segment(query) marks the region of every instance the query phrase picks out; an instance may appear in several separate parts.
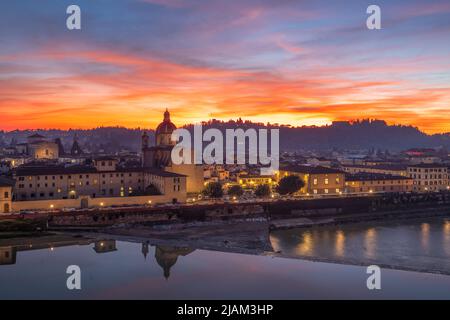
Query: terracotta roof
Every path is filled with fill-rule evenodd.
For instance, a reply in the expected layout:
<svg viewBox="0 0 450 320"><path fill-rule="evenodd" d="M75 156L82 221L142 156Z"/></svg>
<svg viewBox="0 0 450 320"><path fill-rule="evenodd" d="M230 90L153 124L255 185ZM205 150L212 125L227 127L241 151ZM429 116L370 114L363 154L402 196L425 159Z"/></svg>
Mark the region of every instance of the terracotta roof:
<svg viewBox="0 0 450 320"><path fill-rule="evenodd" d="M0 177L0 187L11 187L15 185L15 181L12 179L4 177Z"/></svg>
<svg viewBox="0 0 450 320"><path fill-rule="evenodd" d="M447 165L439 164L432 164L420 163L422 164L418 164L412 165L414 164L408 165L408 167L419 168L447 168Z"/></svg>
<svg viewBox="0 0 450 320"><path fill-rule="evenodd" d="M143 171L147 173L164 177L186 177L186 175L184 175L163 170L154 168L144 168Z"/></svg>
<svg viewBox="0 0 450 320"><path fill-rule="evenodd" d="M339 170L321 166L310 166L294 165L290 165L279 169L282 171L311 174L336 174L343 173L345 172Z"/></svg>
<svg viewBox="0 0 450 320"><path fill-rule="evenodd" d="M402 171L407 169L408 165L404 164L381 164L377 165L370 166L358 165L343 165L343 167L352 168L372 169L385 170Z"/></svg>
<svg viewBox="0 0 450 320"><path fill-rule="evenodd" d="M359 174L355 174L349 175L351 174L346 174L346 181L362 181L381 180L401 180L412 179L407 177L402 176L385 174L371 173L357 173Z"/></svg>

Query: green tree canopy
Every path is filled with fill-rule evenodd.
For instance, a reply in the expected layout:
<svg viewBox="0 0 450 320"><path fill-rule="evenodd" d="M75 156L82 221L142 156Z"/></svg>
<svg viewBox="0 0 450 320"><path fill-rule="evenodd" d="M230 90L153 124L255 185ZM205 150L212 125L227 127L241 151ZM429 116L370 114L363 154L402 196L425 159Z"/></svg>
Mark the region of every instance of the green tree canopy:
<svg viewBox="0 0 450 320"><path fill-rule="evenodd" d="M305 186L305 184L301 178L295 175L291 175L289 176L283 177L279 182L279 183L276 189L279 194L282 195L294 194L295 193Z"/></svg>
<svg viewBox="0 0 450 320"><path fill-rule="evenodd" d="M228 190L228 195L233 196L239 197L243 195L244 192L242 187L239 185L232 185Z"/></svg>
<svg viewBox="0 0 450 320"><path fill-rule="evenodd" d="M212 198L220 198L223 196L223 192L222 185L218 182L211 182L206 185L207 186L203 189L202 194L205 196Z"/></svg>
<svg viewBox="0 0 450 320"><path fill-rule="evenodd" d="M256 189L255 190L255 195L258 197L262 197L260 198L267 197L271 194L271 190L269 185L267 184L261 184L263 185L258 185Z"/></svg>

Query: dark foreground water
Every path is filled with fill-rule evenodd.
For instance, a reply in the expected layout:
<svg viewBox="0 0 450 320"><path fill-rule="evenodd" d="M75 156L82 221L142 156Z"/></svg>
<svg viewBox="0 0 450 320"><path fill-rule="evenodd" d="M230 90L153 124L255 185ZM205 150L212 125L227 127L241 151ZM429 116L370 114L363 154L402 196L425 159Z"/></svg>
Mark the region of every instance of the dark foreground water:
<svg viewBox="0 0 450 320"><path fill-rule="evenodd" d="M0 299L24 298L89 299L311 299L419 299L450 299L450 276L417 272L382 269L381 278L381 290L369 291L366 285L366 268L362 266L317 262L288 258L227 253L165 246L154 246L137 243L114 241L102 241L95 243L31 250L19 249L8 261L4 259L0 269ZM363 225L319 231L306 236L305 230L292 230L272 235L272 243L293 256L300 255L339 257L343 256L365 259L369 257L375 259L386 256L394 256L408 252L407 257L420 248L419 261L430 261L423 256L423 252L440 255L444 252L448 263L449 255L447 243L450 227L437 228L438 224L446 226L447 220L431 220L427 222L412 222L377 226L373 229ZM66 286L66 268L70 265L78 265L81 269L81 290L68 290Z"/></svg>

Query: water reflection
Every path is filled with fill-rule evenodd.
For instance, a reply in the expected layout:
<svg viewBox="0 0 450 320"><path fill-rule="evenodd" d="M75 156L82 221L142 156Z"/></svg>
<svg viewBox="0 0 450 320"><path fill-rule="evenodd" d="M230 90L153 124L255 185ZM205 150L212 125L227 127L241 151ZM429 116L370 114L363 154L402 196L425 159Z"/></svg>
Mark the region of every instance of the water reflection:
<svg viewBox="0 0 450 320"><path fill-rule="evenodd" d="M309 255L313 254L313 246L314 240L313 242L312 236L310 232L305 232L302 236L302 242L297 246L297 250L298 254L303 255Z"/></svg>
<svg viewBox="0 0 450 320"><path fill-rule="evenodd" d="M443 225L443 246L446 253L450 256L450 220L446 220Z"/></svg>
<svg viewBox="0 0 450 320"><path fill-rule="evenodd" d="M422 247L426 253L429 253L429 247L430 229L430 225L427 223L422 223L421 226L421 243Z"/></svg>
<svg viewBox="0 0 450 320"><path fill-rule="evenodd" d="M17 263L17 253L23 251L29 251L47 249L52 252L55 251L55 247L67 247L76 245L87 246L93 244L92 249L98 254L103 254L118 251L116 244L116 240L112 239L104 239L94 241L90 240L50 242L43 242L39 241L39 238L36 238L37 243L31 243L0 247L0 265L13 265ZM176 263L180 255L181 256L185 256L195 251L194 249L185 247L165 246L155 245L155 260L162 269L163 271L163 276L167 279L169 278L171 269ZM150 243L147 241L142 243L141 252L146 260L149 250Z"/></svg>
<svg viewBox="0 0 450 320"><path fill-rule="evenodd" d="M378 264L407 269L428 270L432 272L437 271L450 274L450 222L448 218L428 218L424 220L380 221L363 224L350 224L337 227L333 226L305 229L275 230L270 233L270 241L278 255L292 257L332 260L349 263L362 264Z"/></svg>
<svg viewBox="0 0 450 320"><path fill-rule="evenodd" d="M343 231L341 230L337 230L339 231L336 231L335 250L335 252L336 256L341 257L343 257L345 254L345 235Z"/></svg>
<svg viewBox="0 0 450 320"><path fill-rule="evenodd" d="M372 259L376 258L376 252L377 246L376 242L377 232L375 228L370 228L366 231L365 238L365 243L366 257Z"/></svg>
<svg viewBox="0 0 450 320"><path fill-rule="evenodd" d="M155 253L155 258L157 262L163 269L164 273L163 272L164 276L167 280L170 276L170 270L176 263L179 256L185 256L193 252L195 250L188 248L182 248L170 246L156 246Z"/></svg>

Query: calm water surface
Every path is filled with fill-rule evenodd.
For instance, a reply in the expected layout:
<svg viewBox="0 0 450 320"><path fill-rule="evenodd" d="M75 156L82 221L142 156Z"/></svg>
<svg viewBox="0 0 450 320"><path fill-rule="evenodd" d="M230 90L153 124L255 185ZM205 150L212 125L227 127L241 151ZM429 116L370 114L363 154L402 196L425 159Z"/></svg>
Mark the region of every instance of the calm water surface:
<svg viewBox="0 0 450 320"><path fill-rule="evenodd" d="M271 232L271 244L275 251L281 251L283 256L318 258L360 264L375 264L396 267L402 269L428 271L450 274L450 218L430 218L422 219L382 222L374 222L362 224L350 224L337 227L324 227L309 229L297 229Z"/></svg>
<svg viewBox="0 0 450 320"><path fill-rule="evenodd" d="M102 242L32 250L19 250L0 266L0 299L22 298L91 299L228 299L362 299L417 299L450 299L450 276L417 272L382 269L382 290L370 292L366 287L366 268L362 266L308 261L290 258L249 255L163 246L154 246L137 243L106 240ZM274 247L288 255L314 257L320 255L331 258L350 258L364 262L368 259L387 261L387 257L399 257L395 262L408 261L413 257L429 266L443 264L448 267L449 255L449 231L448 220L436 220L394 223L370 227L358 225L324 229L319 231L291 230L272 234L271 241ZM70 265L79 265L82 272L82 288L79 292L66 289L66 268ZM439 261L427 257L427 253Z"/></svg>

